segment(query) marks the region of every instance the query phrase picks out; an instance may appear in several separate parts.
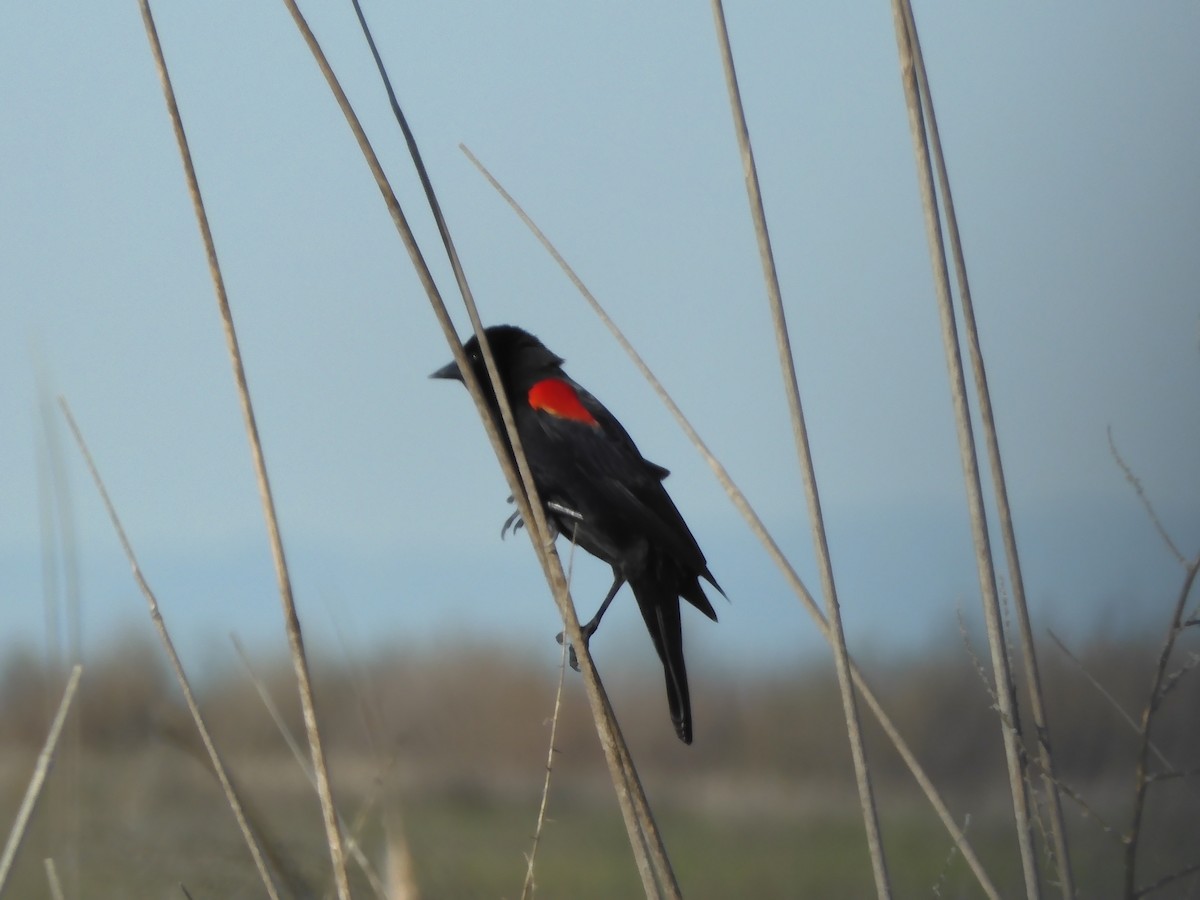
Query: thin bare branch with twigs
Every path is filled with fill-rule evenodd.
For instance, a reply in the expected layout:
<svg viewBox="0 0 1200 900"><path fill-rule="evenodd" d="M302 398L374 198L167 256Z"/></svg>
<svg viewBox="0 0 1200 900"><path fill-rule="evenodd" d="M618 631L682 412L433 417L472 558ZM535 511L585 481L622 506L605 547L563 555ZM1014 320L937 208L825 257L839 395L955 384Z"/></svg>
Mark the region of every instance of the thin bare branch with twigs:
<svg viewBox="0 0 1200 900"><path fill-rule="evenodd" d="M1127 897L1141 896L1141 892L1135 889L1136 878L1137 852L1141 834L1148 788L1150 784L1149 759L1152 727L1155 715L1161 704L1164 694L1163 688L1168 664L1177 639L1183 628L1183 613L1200 568L1200 553L1187 567L1185 577L1172 611L1172 617L1155 668L1146 705L1142 715L1135 778L1133 807L1125 854L1124 891Z"/></svg>

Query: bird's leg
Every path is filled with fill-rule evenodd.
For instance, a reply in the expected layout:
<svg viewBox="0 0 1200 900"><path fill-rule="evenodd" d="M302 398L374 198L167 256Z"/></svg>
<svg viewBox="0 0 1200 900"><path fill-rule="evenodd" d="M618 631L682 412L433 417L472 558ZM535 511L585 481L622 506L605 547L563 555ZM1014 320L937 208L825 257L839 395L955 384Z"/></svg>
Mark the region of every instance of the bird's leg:
<svg viewBox="0 0 1200 900"><path fill-rule="evenodd" d="M598 628L604 614L618 592L625 582L624 577L614 569L614 581L608 593L593 618L581 628L584 644L588 645L592 637ZM581 671L575 649L572 645L569 649L569 660L571 667L577 671ZM564 635L561 631L555 638L561 645L564 641Z"/></svg>
<svg viewBox="0 0 1200 900"><path fill-rule="evenodd" d="M501 534L502 541L510 530L514 534L526 525L518 509L512 513L505 521L502 527ZM553 511L569 517L576 522L583 520L582 514L556 501L550 501L546 503L547 510ZM557 525L553 518L548 518L548 523L552 532L552 537L556 537L558 533ZM516 501L511 494L506 501L511 504Z"/></svg>

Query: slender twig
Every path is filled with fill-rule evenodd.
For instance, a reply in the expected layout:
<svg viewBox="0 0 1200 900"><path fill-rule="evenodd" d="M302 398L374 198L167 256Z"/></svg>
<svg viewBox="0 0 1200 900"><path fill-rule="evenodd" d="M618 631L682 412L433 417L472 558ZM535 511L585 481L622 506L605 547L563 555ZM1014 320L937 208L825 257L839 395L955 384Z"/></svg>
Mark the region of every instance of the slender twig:
<svg viewBox="0 0 1200 900"><path fill-rule="evenodd" d="M961 606L956 606L956 615L961 641L983 688L991 700L993 709L999 712L999 704L994 685L972 643L964 612Z"/></svg>
<svg viewBox="0 0 1200 900"><path fill-rule="evenodd" d="M46 857L43 861L47 878L48 888L50 892L51 900L65 900L62 886L59 878L54 860Z"/></svg>
<svg viewBox="0 0 1200 900"><path fill-rule="evenodd" d="M932 887L932 892L935 897L941 897L943 888L946 882L946 877L953 862L959 853L959 849L957 845L952 843L947 855L943 863L940 871L938 877ZM965 815L962 828L964 835L968 832L970 825L970 813Z"/></svg>
<svg viewBox="0 0 1200 900"><path fill-rule="evenodd" d="M1160 701L1166 698L1180 682L1184 675L1200 666L1200 654L1192 653L1185 662L1181 664L1179 668L1165 677L1160 693ZM1188 627L1185 622L1180 628Z"/></svg>
<svg viewBox="0 0 1200 900"><path fill-rule="evenodd" d="M914 46L915 32L907 0L893 0L893 12L901 73L917 165L917 170L938 306L965 483L986 628L999 705L1003 716L1013 726L1001 728L1026 893L1029 900L1040 898L1037 854L1034 847L1026 775L1026 761L1020 747L1020 723L1016 713L1016 687L1009 664L1002 626L996 578L983 499L979 462L976 450L950 286L946 254L941 231L924 110L915 71Z"/></svg>
<svg viewBox="0 0 1200 900"><path fill-rule="evenodd" d="M1168 549L1182 567L1187 568L1189 563L1171 537L1149 498L1141 481L1121 454L1116 445L1111 426L1107 426L1106 432L1111 455L1121 470L1126 480L1132 487L1152 524Z"/></svg>
<svg viewBox="0 0 1200 900"><path fill-rule="evenodd" d="M1061 793L1074 802L1082 816L1094 820L1105 834L1116 840L1121 846L1125 846L1127 842L1126 836L1116 827L1112 825L1094 809L1082 793L1060 778L1056 778L1056 784ZM1037 766L1036 759L1032 765Z"/></svg>
<svg viewBox="0 0 1200 900"><path fill-rule="evenodd" d="M212 738L160 610L156 596L145 579L131 544L126 534L95 463L65 399L60 397L59 405L77 444L119 540L136 582L147 603L150 617L166 653L215 773L253 858L261 879L272 900L278 900L279 896L275 882L268 869L264 851L255 835L242 802Z"/></svg>
<svg viewBox="0 0 1200 900"><path fill-rule="evenodd" d="M1148 787L1150 783L1149 759L1152 725L1163 696L1162 689L1168 663L1177 639L1183 628L1183 614L1192 588L1200 569L1200 554L1188 565L1185 577L1173 609L1169 627L1162 646L1152 679L1147 703L1142 715L1139 746L1135 771L1135 786L1132 816L1125 856L1124 888L1127 898L1139 895L1135 890L1137 855Z"/></svg>
<svg viewBox="0 0 1200 900"><path fill-rule="evenodd" d="M77 689L82 671L81 665L76 664L71 671L56 713L53 719L2 854L0 854L0 896L2 896L16 855L25 837L30 819L40 797L42 788L54 760L57 744Z"/></svg>
<svg viewBox="0 0 1200 900"><path fill-rule="evenodd" d="M1145 896L1164 888L1181 879L1200 872L1200 862L1196 862L1158 879L1150 884L1137 889L1131 896L1136 898Z"/></svg>
<svg viewBox="0 0 1200 900"><path fill-rule="evenodd" d="M336 815L333 791L317 718L315 702L299 617L297 613L264 455L230 306L182 120L148 1L140 0L143 19L154 56L181 158L189 191L205 248L210 275L213 283L252 457L272 555L287 635L314 769L323 822L335 880L341 900L350 900L350 889Z"/></svg>
<svg viewBox="0 0 1200 900"><path fill-rule="evenodd" d="M1140 725L1133 717L1120 703L1086 667L1082 661L1078 658L1052 630L1047 630L1051 639L1101 695L1113 708L1122 720L1127 723L1135 733L1140 734ZM1150 742L1149 749L1168 770L1176 769L1154 743Z"/></svg>
<svg viewBox="0 0 1200 900"><path fill-rule="evenodd" d="M1174 769L1169 771L1159 772L1148 775L1147 779L1149 783L1157 783L1163 781L1191 778L1200 776L1200 767L1196 768Z"/></svg>
<svg viewBox="0 0 1200 900"><path fill-rule="evenodd" d="M1042 768L1040 756L1036 757L1029 754L1029 748L1021 742L1022 751L1027 754L1031 767L1035 768L1043 777L1052 779L1055 788L1065 794L1077 804L1084 815L1095 820L1105 832L1114 837L1124 845L1125 839L1118 830L1109 825L1090 805L1084 797L1056 774L1048 772ZM962 614L959 609L959 625L961 637L981 683L992 702L991 708L996 711L1004 727L1011 728L1011 724L1000 711L992 681L986 671L970 640ZM1035 822L1040 826L1040 821L1035 815ZM1043 839L1046 835L1041 831Z"/></svg>
<svg viewBox="0 0 1200 900"><path fill-rule="evenodd" d="M521 900L532 897L536 889L534 881L534 871L537 852L546 819L554 757L557 750L555 744L558 723L560 716L568 655L568 642L563 640L558 681L550 724L545 776L531 848L527 856L527 869L522 889ZM567 577L569 584L572 580L574 557L577 543L573 532L568 556Z"/></svg>
<svg viewBox="0 0 1200 900"><path fill-rule="evenodd" d="M535 890L534 873L536 857L546 818L554 757L557 752L555 741L561 708L568 651L568 643L564 640L561 655L559 677L550 724L550 731L547 755L545 776L534 833L530 850L527 856L527 867L525 879L522 889L521 900L532 897Z"/></svg>
<svg viewBox="0 0 1200 900"><path fill-rule="evenodd" d="M835 666L875 884L879 898L891 897L891 888L880 832L878 813L862 734L860 717L849 667L849 659L818 487L780 288L753 151L741 96L722 1L712 0L712 8L736 135L740 149L751 214L753 220L797 452L803 479L815 554L819 564L822 592L831 633Z"/></svg>
<svg viewBox="0 0 1200 900"><path fill-rule="evenodd" d="M272 721L310 785L316 790L317 784L310 762L285 721L283 716L262 679L255 670L239 638L231 632L230 639L246 673ZM339 812L338 822L350 855L359 866L379 900L386 900L386 888Z"/></svg>
<svg viewBox="0 0 1200 900"><path fill-rule="evenodd" d="M600 320L611 332L708 465L731 501L781 571L826 640L832 644L833 638L823 613L807 588L744 494L625 336L567 261L520 205L468 148L460 144L460 149L508 204L562 269ZM988 897L999 898L997 891L933 783L892 721L851 657L850 666L855 685L888 738L893 744L960 850Z"/></svg>
<svg viewBox="0 0 1200 900"><path fill-rule="evenodd" d="M375 152L311 29L293 0L283 0L335 98L377 184L437 318L507 480L563 618L565 635L576 646L590 707L647 896L656 898L662 890L669 897L679 897L678 885L626 745L582 634L560 560L553 546L553 532L547 525L504 391L494 390L500 410L500 423L494 421L483 392L468 361L440 293ZM481 347L488 375L494 388L500 380L477 310L452 250L447 247L463 292L464 303ZM511 455L498 428L506 429ZM420 169L419 155L413 156Z"/></svg>

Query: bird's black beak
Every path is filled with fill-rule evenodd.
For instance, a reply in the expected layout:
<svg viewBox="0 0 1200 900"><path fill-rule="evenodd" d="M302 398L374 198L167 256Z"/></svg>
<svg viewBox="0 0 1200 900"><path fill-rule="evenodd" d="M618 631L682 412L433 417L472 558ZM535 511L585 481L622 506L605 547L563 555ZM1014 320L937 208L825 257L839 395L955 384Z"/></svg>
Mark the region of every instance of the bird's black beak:
<svg viewBox="0 0 1200 900"><path fill-rule="evenodd" d="M450 379L462 382L463 378L457 363L452 360L449 364L433 372L429 377L432 379Z"/></svg>

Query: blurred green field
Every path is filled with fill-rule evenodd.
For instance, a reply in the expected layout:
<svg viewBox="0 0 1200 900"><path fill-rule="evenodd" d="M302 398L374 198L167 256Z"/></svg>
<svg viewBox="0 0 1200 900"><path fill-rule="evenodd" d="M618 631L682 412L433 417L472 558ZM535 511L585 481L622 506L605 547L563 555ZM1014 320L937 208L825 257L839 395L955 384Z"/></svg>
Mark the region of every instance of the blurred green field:
<svg viewBox="0 0 1200 900"><path fill-rule="evenodd" d="M9 897L48 897L42 859L53 856L69 895L99 899L182 897L181 883L194 900L263 896L253 864L213 778L197 760L170 747L115 758L85 757L77 774L61 770L22 852ZM769 811L679 802L679 794L655 805L684 895L691 898L776 897L858 898L874 895L870 869L853 795L780 782ZM536 785L422 785L419 773L410 773L367 815L360 846L383 876L388 867L385 822L405 838L422 898L519 897L538 808ZM604 782L589 777L585 790L568 784L553 790L536 866L537 896L559 898L639 897L640 885L616 804ZM280 758L234 768L252 804L252 816L295 897L329 895L328 861L316 801L291 760ZM882 807L886 851L897 896L982 897L940 825L908 791L899 798L885 790ZM1003 796L993 796L971 813L968 835L1004 896L1021 896L1021 881ZM1069 809L1080 898L1119 897L1119 844ZM7 760L0 797L0 813L15 810L31 758ZM1151 852L1175 858L1196 848L1195 832L1181 826L1168 847L1159 835ZM348 819L366 800L361 790L343 787L339 801ZM1195 879L1154 896L1195 897ZM358 869L354 869L355 896L373 896ZM78 777L78 804L63 788Z"/></svg>
<svg viewBox="0 0 1200 900"><path fill-rule="evenodd" d="M361 822L361 847L383 878L402 835L420 898L519 898L538 811L557 673L495 647L463 659L414 653L319 669L318 697L340 812L348 823ZM686 898L857 898L875 895L832 675L815 665L811 671L701 681L697 686L697 743L688 749L675 740L658 696L636 669L614 673L609 686ZM153 646L123 646L91 663L5 898L49 897L44 859L54 859L67 898L257 898L265 895L236 824ZM946 799L1004 898L1024 896L994 712L972 663L944 651L875 671L884 701ZM200 703L290 897L330 897L329 860L316 799L244 674L234 672L202 685ZM1096 813L1120 832L1129 826L1136 736L1087 679L1048 656L1047 693L1060 776L1088 799L1088 812L1064 799L1079 899L1119 898L1124 846L1098 823ZM559 725L550 801L536 868L537 897L617 898L642 896L637 872L578 681L569 678ZM891 748L868 726L868 747L895 897L973 898L983 893ZM15 654L0 671L0 822L13 822L61 683L30 655ZM1200 861L1200 782L1178 777L1151 786L1139 858L1139 885ZM1155 649L1144 642L1099 641L1079 651L1086 666L1126 709L1137 711ZM1156 747L1181 770L1200 769L1200 679L1188 676L1164 703L1154 734ZM288 665L266 666L266 682L293 734L302 732ZM1177 900L1200 897L1200 873L1149 896ZM375 896L354 866L355 897ZM1043 860L1043 880L1051 896L1053 867Z"/></svg>

